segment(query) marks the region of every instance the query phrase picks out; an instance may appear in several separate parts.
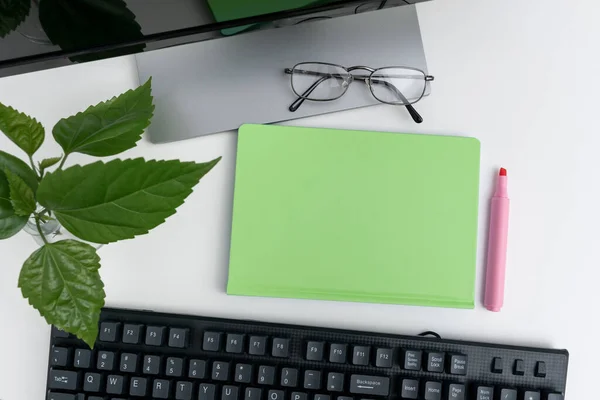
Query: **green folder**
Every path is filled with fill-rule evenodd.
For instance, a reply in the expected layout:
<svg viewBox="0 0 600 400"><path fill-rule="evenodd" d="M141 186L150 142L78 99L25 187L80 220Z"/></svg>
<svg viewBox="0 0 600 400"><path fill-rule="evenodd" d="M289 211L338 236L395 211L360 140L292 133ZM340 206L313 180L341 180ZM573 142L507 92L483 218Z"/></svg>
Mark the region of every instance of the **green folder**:
<svg viewBox="0 0 600 400"><path fill-rule="evenodd" d="M473 308L477 241L480 143L474 138L275 126L243 125L239 131L229 271L227 294L239 295L405 304L467 308Z"/></svg>

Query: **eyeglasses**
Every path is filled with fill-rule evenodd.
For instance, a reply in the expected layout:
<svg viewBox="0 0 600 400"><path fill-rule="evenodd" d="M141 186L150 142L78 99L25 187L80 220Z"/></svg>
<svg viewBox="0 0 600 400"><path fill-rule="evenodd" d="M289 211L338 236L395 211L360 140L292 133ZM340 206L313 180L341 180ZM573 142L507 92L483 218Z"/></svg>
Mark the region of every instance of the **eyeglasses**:
<svg viewBox="0 0 600 400"><path fill-rule="evenodd" d="M426 90L428 82L433 81L434 77L419 69L407 67L387 67L375 69L364 66L355 66L347 68L335 64L315 62L298 63L292 68L285 68L285 73L291 75L291 88L299 98L290 105L289 110L294 113L306 100L315 101L332 101L338 99L344 95L354 80L360 80L368 86L373 97L381 103L405 106L413 119L417 123L421 123L423 119L412 105L422 99ZM368 75L351 74L356 70L369 71Z"/></svg>

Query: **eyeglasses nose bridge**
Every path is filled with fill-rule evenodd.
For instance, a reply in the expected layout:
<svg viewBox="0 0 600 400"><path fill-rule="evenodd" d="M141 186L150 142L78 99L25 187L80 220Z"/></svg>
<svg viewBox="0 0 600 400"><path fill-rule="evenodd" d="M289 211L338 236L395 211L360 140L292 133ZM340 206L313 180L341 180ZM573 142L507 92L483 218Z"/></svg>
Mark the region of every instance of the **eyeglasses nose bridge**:
<svg viewBox="0 0 600 400"><path fill-rule="evenodd" d="M348 74L345 78L342 85L344 88L348 88L353 81L354 80L354 76L352 74Z"/></svg>

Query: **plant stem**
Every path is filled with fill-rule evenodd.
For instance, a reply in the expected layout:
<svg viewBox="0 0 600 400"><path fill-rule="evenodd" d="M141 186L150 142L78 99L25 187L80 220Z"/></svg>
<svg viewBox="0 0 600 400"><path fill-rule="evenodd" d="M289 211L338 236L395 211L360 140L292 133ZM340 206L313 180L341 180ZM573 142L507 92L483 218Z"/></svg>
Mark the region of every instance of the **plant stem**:
<svg viewBox="0 0 600 400"><path fill-rule="evenodd" d="M38 180L39 181L41 181L42 176L38 173L38 171L35 166L33 159L31 155L29 155L29 158L30 164L32 168L35 173Z"/></svg>
<svg viewBox="0 0 600 400"><path fill-rule="evenodd" d="M55 170L61 170L65 163L67 159L69 154L65 154L57 169Z"/></svg>
<svg viewBox="0 0 600 400"><path fill-rule="evenodd" d="M48 244L48 242L41 228L40 222L40 218L36 215L35 216L35 220L38 231L42 239L45 244Z"/></svg>

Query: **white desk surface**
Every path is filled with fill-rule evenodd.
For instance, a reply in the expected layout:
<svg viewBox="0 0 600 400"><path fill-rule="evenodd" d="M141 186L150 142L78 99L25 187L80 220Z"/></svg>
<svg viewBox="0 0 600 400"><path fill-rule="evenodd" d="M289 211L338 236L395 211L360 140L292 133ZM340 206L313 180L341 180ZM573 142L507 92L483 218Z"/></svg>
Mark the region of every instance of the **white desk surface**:
<svg viewBox="0 0 600 400"><path fill-rule="evenodd" d="M597 375L597 333L600 303L600 264L596 251L600 244L599 167L600 133L598 126L600 83L599 23L600 7L596 0L532 0L526 1L436 0L418 6L429 69L436 78L432 95L416 106L426 121L420 125L413 124L405 110L386 105L295 121L295 125L475 136L482 142L481 192L476 310L462 310L386 305L228 297L225 293L236 143L235 131L166 145L153 145L145 140L125 156L205 161L222 154L223 160L201 183L175 216L149 235L101 248L102 276L106 285L107 305L194 314L411 334L431 329L448 338L489 341L569 349L571 355L568 386L568 399L587 399ZM42 400L44 396L48 351L49 328L23 298L16 285L21 264L36 247L29 235L22 233L0 245L0 400ZM133 57L129 57L0 79L0 101L36 116L49 130L58 119L135 86L137 78ZM505 307L501 313L487 312L481 304L489 198L494 175L501 164L509 170L512 203ZM38 156L60 155L59 147L48 142ZM15 145L0 136L0 148L18 154ZM89 157L82 156L70 162L89 162Z"/></svg>

